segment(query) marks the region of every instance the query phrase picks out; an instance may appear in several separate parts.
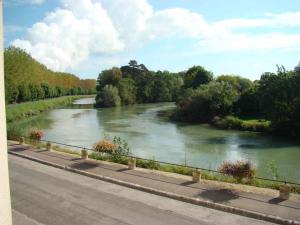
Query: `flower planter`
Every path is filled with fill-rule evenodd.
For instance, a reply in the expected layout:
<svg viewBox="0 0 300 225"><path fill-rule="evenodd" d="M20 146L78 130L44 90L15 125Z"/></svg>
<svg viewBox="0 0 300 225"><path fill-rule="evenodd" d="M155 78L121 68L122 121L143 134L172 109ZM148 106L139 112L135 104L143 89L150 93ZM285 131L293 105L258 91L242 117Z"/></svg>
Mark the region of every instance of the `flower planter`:
<svg viewBox="0 0 300 225"><path fill-rule="evenodd" d="M291 189L289 185L285 184L283 185L279 188L279 198L281 199L288 200L290 196L290 193Z"/></svg>
<svg viewBox="0 0 300 225"><path fill-rule="evenodd" d="M136 158L130 157L128 159L128 169L132 170L136 168Z"/></svg>
<svg viewBox="0 0 300 225"><path fill-rule="evenodd" d="M88 151L86 149L82 149L81 152L81 158L84 159L88 159Z"/></svg>
<svg viewBox="0 0 300 225"><path fill-rule="evenodd" d="M20 137L19 142L20 145L23 145L25 142L25 138L24 137Z"/></svg>
<svg viewBox="0 0 300 225"><path fill-rule="evenodd" d="M201 171L197 170L194 170L192 173L192 181L196 183L199 183L201 179Z"/></svg>

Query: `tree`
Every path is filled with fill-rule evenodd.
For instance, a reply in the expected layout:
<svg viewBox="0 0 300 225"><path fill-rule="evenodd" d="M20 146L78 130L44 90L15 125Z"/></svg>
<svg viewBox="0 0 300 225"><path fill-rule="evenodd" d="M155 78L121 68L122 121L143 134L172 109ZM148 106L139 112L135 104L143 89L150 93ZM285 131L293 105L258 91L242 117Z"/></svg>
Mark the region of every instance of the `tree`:
<svg viewBox="0 0 300 225"><path fill-rule="evenodd" d="M295 67L294 71L299 74L300 72L300 61L296 67Z"/></svg>
<svg viewBox="0 0 300 225"><path fill-rule="evenodd" d="M99 92L103 87L104 89L104 86L109 85L117 86L119 82L122 78L122 73L120 69L116 67L114 67L112 68L107 70L103 70L99 75L97 80L97 84L96 88Z"/></svg>
<svg viewBox="0 0 300 225"><path fill-rule="evenodd" d="M193 66L185 73L184 78L184 84L185 88L196 88L200 86L200 85L207 84L211 81L213 80L213 76L212 72L205 70L204 67L200 66Z"/></svg>
<svg viewBox="0 0 300 225"><path fill-rule="evenodd" d="M267 119L271 120L271 125L274 131L281 134L289 136L300 137L300 122L299 118L300 100L300 74L293 71L286 71L284 67L278 67L277 74L271 73L264 73L261 77L259 84L259 92L261 108L264 115Z"/></svg>
<svg viewBox="0 0 300 225"><path fill-rule="evenodd" d="M236 100L238 94L231 84L224 82L212 82L206 85L201 85L198 89L190 91L185 97L181 99L177 105L177 109L174 117L179 120L197 122L210 122L216 116L222 116L227 115L231 113L233 108L233 104Z"/></svg>
<svg viewBox="0 0 300 225"><path fill-rule="evenodd" d="M136 88L135 83L132 79L128 78L123 78L119 83L119 92L122 104L126 105L130 104L134 104L136 101Z"/></svg>
<svg viewBox="0 0 300 225"><path fill-rule="evenodd" d="M118 90L117 88L111 85L105 85L105 86L101 91L100 90L96 96L96 106L101 107L110 107L119 106L121 103L121 101Z"/></svg>

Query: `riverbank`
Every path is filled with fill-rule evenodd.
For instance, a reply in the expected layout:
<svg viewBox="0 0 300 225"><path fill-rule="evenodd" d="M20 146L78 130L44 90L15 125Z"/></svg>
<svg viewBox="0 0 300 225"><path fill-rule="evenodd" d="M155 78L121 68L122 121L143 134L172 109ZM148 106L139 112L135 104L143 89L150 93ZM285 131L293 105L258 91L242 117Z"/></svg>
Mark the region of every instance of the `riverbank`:
<svg viewBox="0 0 300 225"><path fill-rule="evenodd" d="M214 127L221 129L227 130L229 129L233 130L248 131L257 132L270 133L271 131L271 122L267 120L259 118L240 118L233 116L229 115L231 116L221 117L215 117L209 124ZM195 124L189 121L183 121L179 118L176 115L176 109L167 109L169 110L158 111L158 116L164 117L170 119L171 121L178 122L182 122Z"/></svg>
<svg viewBox="0 0 300 225"><path fill-rule="evenodd" d="M16 126L13 124L24 119L27 119L31 117L36 116L46 111L62 106L70 105L77 99L93 97L93 95L77 95L75 96L65 96L61 97L42 100L17 104L12 104L6 105L6 114L7 128L7 132L8 138L12 138L17 137L21 135L20 131L19 127L18 129L19 124Z"/></svg>
<svg viewBox="0 0 300 225"><path fill-rule="evenodd" d="M201 178L208 181L221 182L226 186L226 184L243 185L247 185L244 188L248 186L251 187L266 188L275 190L279 190L283 183L275 181L265 180L256 178L250 179L252 180L246 179L239 180L231 176L226 175L218 172L209 171L205 170L201 170ZM193 169L189 167L183 166L160 163L150 159L136 159L136 166L139 168L148 169L156 171L166 172L170 173L183 175L188 176L192 176ZM128 157L124 156L113 157L112 155L93 152L90 152L88 157L95 160L99 161L103 161L115 163L124 165L128 165ZM52 146L53 150L58 152L70 154L74 156L80 156L80 152L56 145ZM295 193L300 194L300 185L290 185L291 189L291 192ZM47 146L41 142L38 146L38 148L44 148Z"/></svg>

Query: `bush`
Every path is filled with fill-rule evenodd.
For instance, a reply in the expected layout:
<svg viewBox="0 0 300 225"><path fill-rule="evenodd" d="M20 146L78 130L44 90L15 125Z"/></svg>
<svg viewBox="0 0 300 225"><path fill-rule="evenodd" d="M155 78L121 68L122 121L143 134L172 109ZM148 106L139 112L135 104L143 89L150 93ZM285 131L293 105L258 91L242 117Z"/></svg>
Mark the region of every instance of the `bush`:
<svg viewBox="0 0 300 225"><path fill-rule="evenodd" d="M224 162L219 169L219 171L226 174L234 177L239 181L240 181L244 178L253 179L255 174L255 169L254 169L249 161L237 161L234 163L228 162Z"/></svg>
<svg viewBox="0 0 300 225"><path fill-rule="evenodd" d="M42 131L37 128L30 128L29 132L29 136L31 140L39 140L37 141L41 140L41 139L44 135Z"/></svg>
<svg viewBox="0 0 300 225"><path fill-rule="evenodd" d="M107 153L114 153L116 151L117 147L117 145L113 143L108 140L102 140L100 141L96 143L95 143L93 147L95 151Z"/></svg>

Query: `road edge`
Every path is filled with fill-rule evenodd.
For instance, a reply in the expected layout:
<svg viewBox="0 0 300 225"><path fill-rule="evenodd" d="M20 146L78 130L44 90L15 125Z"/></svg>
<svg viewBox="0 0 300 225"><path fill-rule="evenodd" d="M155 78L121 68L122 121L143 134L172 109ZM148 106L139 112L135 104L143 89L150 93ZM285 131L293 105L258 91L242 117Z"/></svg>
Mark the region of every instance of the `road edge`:
<svg viewBox="0 0 300 225"><path fill-rule="evenodd" d="M257 212L238 208L208 201L202 200L195 198L185 196L152 188L136 184L123 181L117 179L88 172L72 168L73 167L65 166L61 165L29 156L14 152L8 151L9 154L13 155L33 161L49 166L79 174L96 179L112 183L134 189L153 194L165 197L196 205L202 206L213 209L231 213L252 218L269 222L290 225L300 225L300 221L291 220L280 217L278 217Z"/></svg>

